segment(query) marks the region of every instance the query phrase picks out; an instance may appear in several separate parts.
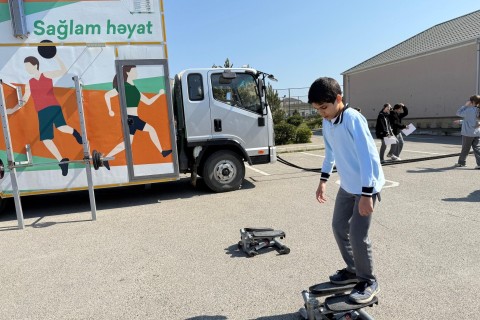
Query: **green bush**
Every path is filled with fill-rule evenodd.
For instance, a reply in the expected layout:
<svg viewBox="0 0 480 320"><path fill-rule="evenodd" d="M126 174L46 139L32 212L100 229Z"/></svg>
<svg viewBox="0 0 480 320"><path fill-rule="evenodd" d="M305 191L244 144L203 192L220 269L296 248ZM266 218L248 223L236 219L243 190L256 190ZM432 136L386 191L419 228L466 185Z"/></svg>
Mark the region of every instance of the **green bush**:
<svg viewBox="0 0 480 320"><path fill-rule="evenodd" d="M279 108L273 111L272 112L272 116L274 124L280 123L283 121L285 121L286 115L285 111Z"/></svg>
<svg viewBox="0 0 480 320"><path fill-rule="evenodd" d="M287 123L288 123L297 127L303 122L303 119L301 115L297 113L294 113L293 115L287 118Z"/></svg>
<svg viewBox="0 0 480 320"><path fill-rule="evenodd" d="M295 142L298 143L308 143L312 141L310 139L312 135L312 131L311 130L306 123L302 123L298 128L296 128L295 138Z"/></svg>
<svg viewBox="0 0 480 320"><path fill-rule="evenodd" d="M279 123L274 126L275 138L275 144L277 145L281 145L293 143L295 140L295 136L296 128L295 126L284 121Z"/></svg>
<svg viewBox="0 0 480 320"><path fill-rule="evenodd" d="M322 125L323 118L320 115L316 114L318 115L314 115L307 118L305 123L307 124L309 128L313 130L314 129L320 128Z"/></svg>

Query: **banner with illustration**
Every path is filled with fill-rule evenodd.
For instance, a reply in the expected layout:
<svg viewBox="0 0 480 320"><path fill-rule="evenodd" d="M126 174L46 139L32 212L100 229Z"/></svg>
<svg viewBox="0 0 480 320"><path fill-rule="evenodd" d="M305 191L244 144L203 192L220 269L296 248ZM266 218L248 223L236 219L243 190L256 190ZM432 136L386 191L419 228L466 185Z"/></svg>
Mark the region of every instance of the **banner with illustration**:
<svg viewBox="0 0 480 320"><path fill-rule="evenodd" d="M94 173L94 184L106 186L125 185L131 182L127 166L129 157L133 157L133 169L136 177L174 177L177 170L174 149L173 120L168 101L168 76L162 66L128 65L122 71L123 83L119 86L115 65L118 48L111 46L103 47L57 46L53 55L42 55L39 47L0 47L0 55L8 58L0 61L0 76L9 125L9 129L15 161L27 161L27 145L30 146L33 163L44 165L18 169L19 188L24 192L40 193L44 190L72 190L84 188L86 184L85 165L80 163L67 163L71 160L81 160L83 156L81 129L74 78L79 77L82 83L84 115L90 150L96 150L114 159ZM141 46L129 46L129 55L148 62L152 57L145 54L146 50ZM11 182L8 174L1 180L1 196L11 196ZM7 163L3 133L0 133L0 158ZM128 102L125 111L120 100L119 91L131 88L126 94ZM153 46L149 53L156 52L157 57L161 57L159 46ZM125 140L130 148L125 149ZM129 105L130 101L134 101L134 105Z"/></svg>

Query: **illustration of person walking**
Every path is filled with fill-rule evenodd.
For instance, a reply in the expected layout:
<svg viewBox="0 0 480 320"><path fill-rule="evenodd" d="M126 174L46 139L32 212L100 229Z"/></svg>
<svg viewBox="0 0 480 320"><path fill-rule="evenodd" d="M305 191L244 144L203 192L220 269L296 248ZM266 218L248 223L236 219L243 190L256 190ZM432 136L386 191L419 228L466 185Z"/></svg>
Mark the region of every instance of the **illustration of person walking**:
<svg viewBox="0 0 480 320"><path fill-rule="evenodd" d="M130 143L132 143L136 130L145 131L149 134L151 140L163 157L166 157L171 154L172 150L163 150L157 134L155 128L138 117L138 108L140 101L147 105L151 105L162 95L166 93L162 88L158 94L150 98L148 98L138 90L134 82L138 77L137 69L135 65L128 65L123 67L123 77L125 80L124 87L126 99L126 104L128 118L127 120L129 128L130 138ZM113 80L113 89L105 93L105 99L108 110L111 117L115 115L111 106L111 98L118 96L118 81L116 75ZM116 145L106 157L112 157L125 149L125 142L120 142L117 146Z"/></svg>
<svg viewBox="0 0 480 320"><path fill-rule="evenodd" d="M75 129L67 125L60 105L54 94L53 87L53 79L61 77L66 74L67 69L61 59L57 56L54 57L60 68L52 71L40 72L39 67L40 63L36 57L29 56L24 59L24 65L26 70L32 77L25 87L25 93L19 107L24 106L32 96L34 102L35 110L37 111L40 135L40 139L53 156L58 160L63 176L68 175L68 158L63 158L61 154L53 140L54 136L54 126L60 131L64 133L71 134L79 144L82 144L82 138L79 132ZM19 109L15 107L15 111Z"/></svg>

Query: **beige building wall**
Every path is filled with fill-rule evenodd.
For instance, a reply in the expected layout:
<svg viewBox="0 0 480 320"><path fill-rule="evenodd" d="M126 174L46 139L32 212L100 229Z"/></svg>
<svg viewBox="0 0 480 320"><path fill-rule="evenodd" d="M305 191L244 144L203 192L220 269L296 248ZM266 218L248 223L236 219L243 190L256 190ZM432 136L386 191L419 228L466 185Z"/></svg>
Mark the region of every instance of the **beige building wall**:
<svg viewBox="0 0 480 320"><path fill-rule="evenodd" d="M408 118L431 118L454 117L457 109L472 95L476 93L477 79L477 44L473 44L442 51L414 58L400 62L344 76L344 92L346 100L353 107L359 107L368 120L376 118L384 103L393 104L403 102L409 109Z"/></svg>

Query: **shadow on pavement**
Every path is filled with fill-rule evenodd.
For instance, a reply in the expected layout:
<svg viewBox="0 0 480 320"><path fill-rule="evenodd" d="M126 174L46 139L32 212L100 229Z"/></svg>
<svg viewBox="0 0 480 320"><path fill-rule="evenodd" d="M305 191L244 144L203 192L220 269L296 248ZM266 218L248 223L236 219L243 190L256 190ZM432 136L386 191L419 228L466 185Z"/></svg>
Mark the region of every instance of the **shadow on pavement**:
<svg viewBox="0 0 480 320"><path fill-rule="evenodd" d="M477 190L471 193L467 196L463 198L448 198L442 199L443 201L452 202L480 202L480 190Z"/></svg>
<svg viewBox="0 0 480 320"><path fill-rule="evenodd" d="M197 180L197 186L193 187L190 182L190 178L183 178L177 181L168 182L145 185L129 186L95 190L95 195L96 209L100 210L132 207L179 199L208 196L214 194L206 186L202 179ZM88 190L53 194L29 196L22 197L21 201L24 218L40 218L30 226L39 228L49 226L52 224L39 222L42 218L50 216L91 211ZM17 219L13 198L9 198L4 211L0 213L0 222L11 221ZM251 181L244 180L241 190L254 188L255 186Z"/></svg>
<svg viewBox="0 0 480 320"><path fill-rule="evenodd" d="M456 169L455 168L453 165L451 166L439 168L433 168L431 167L427 168L423 168L416 170L411 170L413 169L406 170L406 172L411 173L435 173L448 171Z"/></svg>
<svg viewBox="0 0 480 320"><path fill-rule="evenodd" d="M281 315L269 316L257 318L253 319L255 320L294 320L303 319L300 314L301 313L296 312L294 313L285 314Z"/></svg>
<svg viewBox="0 0 480 320"><path fill-rule="evenodd" d="M231 255L231 258L250 258L243 250L238 248L238 244L234 244L225 249L225 253ZM279 253L276 248L272 247L265 247L257 251L259 256L260 255L261 255L269 253L273 251L277 252L276 253L276 256L280 256L283 255Z"/></svg>
<svg viewBox="0 0 480 320"><path fill-rule="evenodd" d="M190 318L185 319L187 320L227 320L228 318L224 316L210 316L204 315L202 316L198 316Z"/></svg>
<svg viewBox="0 0 480 320"><path fill-rule="evenodd" d="M280 315L271 316L267 316L263 317L250 319L251 320L295 320L302 319L299 313L298 312L296 313L292 313ZM225 316L217 316L219 315L213 316L204 315L200 316L197 316L185 319L188 320L226 320L229 318Z"/></svg>

